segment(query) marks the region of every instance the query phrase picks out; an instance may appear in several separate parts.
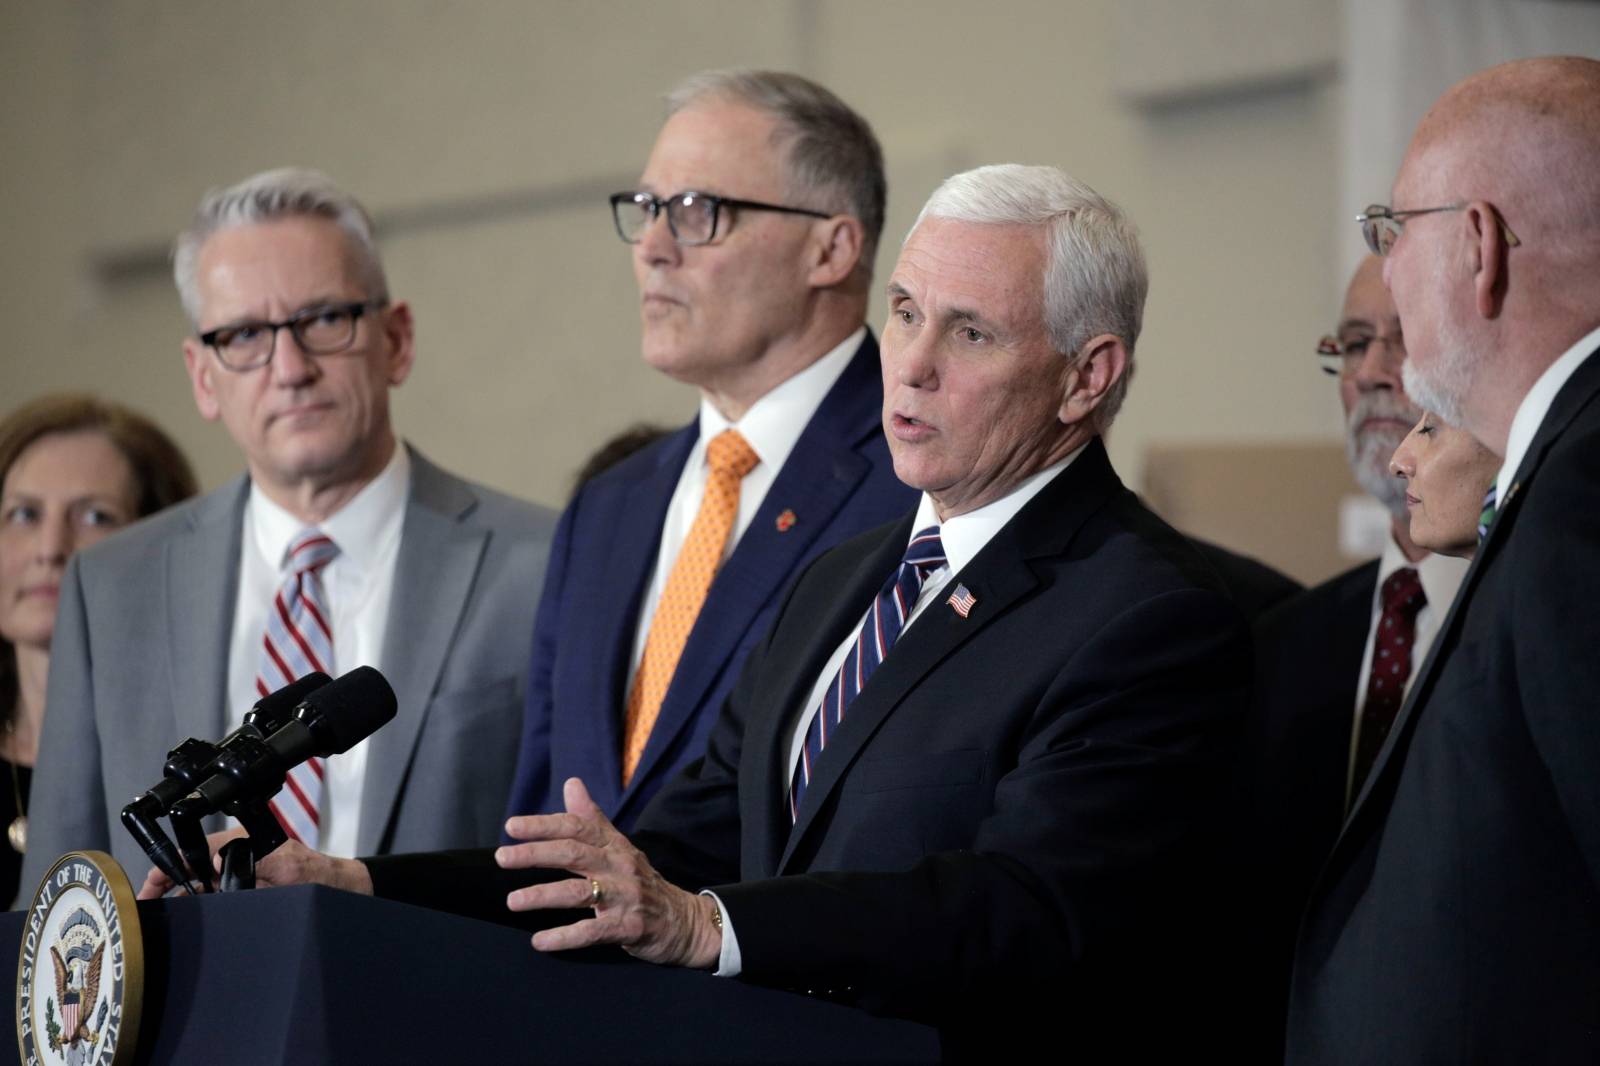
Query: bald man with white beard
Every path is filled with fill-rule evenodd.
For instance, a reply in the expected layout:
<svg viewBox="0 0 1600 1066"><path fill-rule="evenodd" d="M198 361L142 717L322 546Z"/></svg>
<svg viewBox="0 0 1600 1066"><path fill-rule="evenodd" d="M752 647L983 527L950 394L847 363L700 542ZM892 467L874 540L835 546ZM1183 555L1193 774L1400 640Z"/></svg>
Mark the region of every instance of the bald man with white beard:
<svg viewBox="0 0 1600 1066"><path fill-rule="evenodd" d="M1600 61L1559 57L1505 63L1450 89L1425 116L1404 159L1389 205L1373 205L1362 219L1409 338L1404 383L1415 401L1465 429L1505 460L1474 561L1312 892L1296 947L1287 1050L1290 1063L1595 1063L1600 1058L1600 644L1600 357L1600 116Z"/></svg>

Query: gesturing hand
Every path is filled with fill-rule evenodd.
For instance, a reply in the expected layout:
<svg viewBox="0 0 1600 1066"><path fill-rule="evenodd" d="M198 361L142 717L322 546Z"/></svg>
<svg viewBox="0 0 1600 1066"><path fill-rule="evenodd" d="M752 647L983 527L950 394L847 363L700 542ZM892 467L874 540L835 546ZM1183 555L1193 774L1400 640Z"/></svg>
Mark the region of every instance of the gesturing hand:
<svg viewBox="0 0 1600 1066"><path fill-rule="evenodd" d="M711 969L718 961L722 935L713 920L715 901L670 885L600 811L579 778L567 779L563 790L566 814L515 817L507 821L507 834L523 843L503 846L496 851L496 862L505 869L544 868L570 871L576 878L535 885L509 893L506 904L513 912L553 908L593 908L595 917L537 933L531 943L539 951L558 951L600 944L618 944L631 954L651 962Z"/></svg>

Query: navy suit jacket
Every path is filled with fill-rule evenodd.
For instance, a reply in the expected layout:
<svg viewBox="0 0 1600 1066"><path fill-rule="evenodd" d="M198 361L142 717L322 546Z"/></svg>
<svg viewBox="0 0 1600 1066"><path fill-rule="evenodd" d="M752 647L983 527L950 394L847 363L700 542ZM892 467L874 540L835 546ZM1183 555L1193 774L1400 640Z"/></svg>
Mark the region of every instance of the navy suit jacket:
<svg viewBox="0 0 1600 1066"><path fill-rule="evenodd" d="M749 650L768 628L785 588L813 558L851 536L895 518L914 506L918 495L896 478L881 427L882 390L877 345L870 331L807 425L731 556L717 573L683 652L638 767L627 788L621 786L621 750L626 688L641 604L655 567L666 510L699 431L695 422L635 454L581 486L560 520L536 623L521 750L508 810L510 815L562 810L561 783L572 776L582 777L596 802L620 829L629 829L646 803L679 768L702 753L716 709L723 703ZM777 520L792 511L793 524Z"/></svg>
<svg viewBox="0 0 1600 1066"><path fill-rule="evenodd" d="M1593 1063L1600 1060L1600 662L1600 616L1594 593L1600 585L1600 353L1595 353L1566 381L1543 420L1311 895L1295 952L1287 1057L1294 1064L1393 1063Z"/></svg>

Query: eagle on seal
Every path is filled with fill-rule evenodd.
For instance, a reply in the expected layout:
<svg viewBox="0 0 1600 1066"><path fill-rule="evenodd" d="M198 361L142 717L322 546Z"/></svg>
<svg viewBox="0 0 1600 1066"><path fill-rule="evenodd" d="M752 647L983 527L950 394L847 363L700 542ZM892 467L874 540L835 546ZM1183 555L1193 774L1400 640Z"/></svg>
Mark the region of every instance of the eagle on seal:
<svg viewBox="0 0 1600 1066"><path fill-rule="evenodd" d="M61 1006L64 1028L62 1044L69 1047L81 1040L92 1046L99 1037L87 1027L93 1006L97 1000L105 943L96 946L88 960L86 969L69 968L56 946L52 944L50 949L55 968L57 996ZM74 985L74 980L81 973L81 982ZM83 961L80 956L73 959L75 963Z"/></svg>

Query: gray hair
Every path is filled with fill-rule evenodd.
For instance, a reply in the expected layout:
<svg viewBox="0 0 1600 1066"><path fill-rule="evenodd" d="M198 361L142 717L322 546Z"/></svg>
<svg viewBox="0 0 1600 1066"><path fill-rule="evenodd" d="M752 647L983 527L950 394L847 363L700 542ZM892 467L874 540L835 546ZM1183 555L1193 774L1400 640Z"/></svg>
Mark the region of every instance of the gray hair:
<svg viewBox="0 0 1600 1066"><path fill-rule="evenodd" d="M261 172L229 188L213 188L204 195L189 227L178 236L173 251L173 276L185 311L193 324L198 326L201 309L197 281L198 255L206 240L221 229L294 217L315 217L330 220L344 230L367 300L387 301L387 283L375 243L370 215L356 198L319 171L290 167Z"/></svg>
<svg viewBox="0 0 1600 1066"><path fill-rule="evenodd" d="M785 148L791 194L808 193L821 198L821 204L830 210L855 216L865 230L859 272L868 280L885 220L886 184L881 147L869 124L827 88L792 73L754 70L718 70L698 73L684 80L666 96L668 117L703 99L720 98L743 104L771 115L778 123L774 147Z"/></svg>
<svg viewBox="0 0 1600 1066"><path fill-rule="evenodd" d="M1119 207L1054 166L988 165L952 176L936 189L918 216L917 225L928 216L975 223L1047 225L1047 260L1044 276L1044 318L1049 339L1058 352L1075 359L1084 345L1096 335L1110 334L1122 339L1128 353L1128 366L1095 411L1096 428L1107 430L1123 402L1134 370L1133 352L1142 324L1143 309L1148 290L1148 274L1136 229Z"/></svg>

